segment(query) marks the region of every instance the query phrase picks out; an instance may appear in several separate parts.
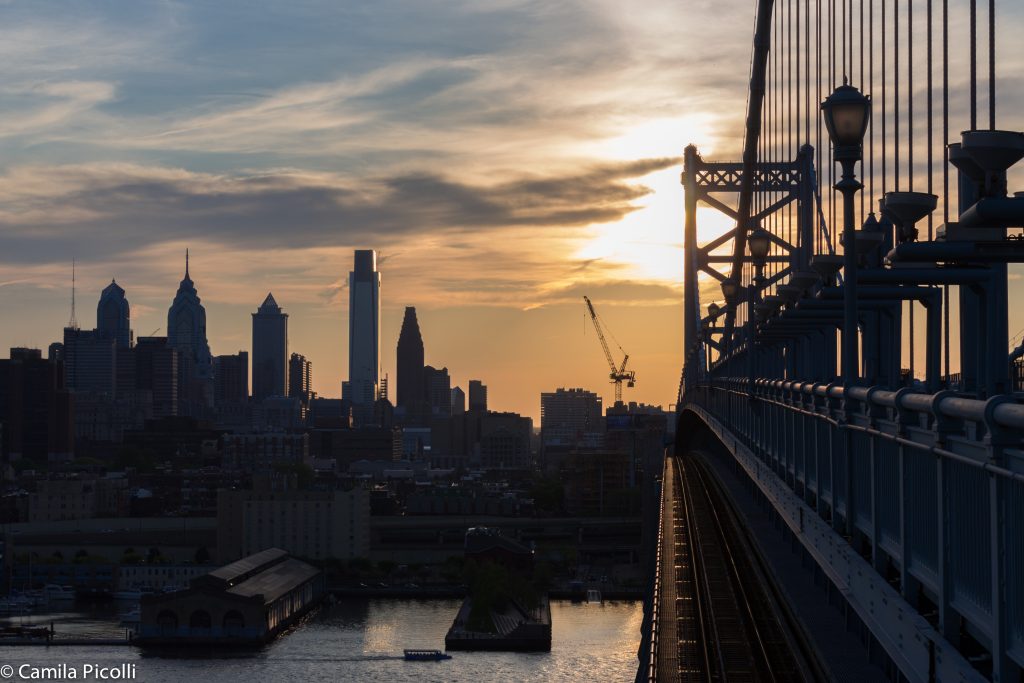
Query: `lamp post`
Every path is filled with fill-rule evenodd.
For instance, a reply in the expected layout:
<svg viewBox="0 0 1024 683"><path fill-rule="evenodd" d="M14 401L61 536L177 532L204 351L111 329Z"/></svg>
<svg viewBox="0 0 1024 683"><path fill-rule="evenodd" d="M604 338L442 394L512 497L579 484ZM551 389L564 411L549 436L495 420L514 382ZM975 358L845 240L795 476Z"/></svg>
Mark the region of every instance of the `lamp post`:
<svg viewBox="0 0 1024 683"><path fill-rule="evenodd" d="M747 247L753 264L755 268L755 273L752 284L748 289L748 318L747 322L748 340L748 393L752 399L756 372L755 357L755 336L754 307L758 302L760 289L764 282L764 269L771 244L771 235L761 227L757 227L747 236Z"/></svg>
<svg viewBox="0 0 1024 683"><path fill-rule="evenodd" d="M856 163L862 159L863 139L870 119L871 107L870 99L844 80L844 84L836 89L821 104L822 115L834 150L834 158L842 167L842 177L834 186L843 195L844 300L844 310L842 360L842 373L848 386L860 375L858 367L857 282L856 272L857 264L854 217L854 196L863 186L856 179L854 169Z"/></svg>

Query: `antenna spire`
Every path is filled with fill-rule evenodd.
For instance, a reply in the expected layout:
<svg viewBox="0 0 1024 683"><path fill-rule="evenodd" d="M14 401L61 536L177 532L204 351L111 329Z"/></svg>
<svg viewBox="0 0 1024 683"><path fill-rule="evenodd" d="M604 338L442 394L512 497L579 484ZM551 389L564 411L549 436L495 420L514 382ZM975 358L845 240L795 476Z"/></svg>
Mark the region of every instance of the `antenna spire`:
<svg viewBox="0 0 1024 683"><path fill-rule="evenodd" d="M72 275L71 309L68 327L74 329L78 329L78 324L76 319L75 304L76 274L76 259L73 258Z"/></svg>
<svg viewBox="0 0 1024 683"><path fill-rule="evenodd" d="M186 265L185 276L187 280L189 277L189 250L190 249L186 248Z"/></svg>

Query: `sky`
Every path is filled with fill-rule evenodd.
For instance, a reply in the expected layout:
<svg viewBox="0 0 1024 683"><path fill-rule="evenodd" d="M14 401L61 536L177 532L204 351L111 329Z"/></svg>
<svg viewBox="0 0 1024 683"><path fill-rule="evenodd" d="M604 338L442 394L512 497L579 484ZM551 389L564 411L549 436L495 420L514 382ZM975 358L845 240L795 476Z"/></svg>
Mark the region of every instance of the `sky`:
<svg viewBox="0 0 1024 683"><path fill-rule="evenodd" d="M0 345L43 347L60 338L70 313L72 259L77 261L76 318L82 327L93 327L99 291L113 278L127 290L135 335L165 334L166 314L183 272L185 248L191 252L191 273L205 308L213 354L251 348L251 315L270 291L289 316L289 347L312 360L315 391L336 397L347 374L348 275L354 248L377 248L382 276L382 355L384 372L394 379L395 349L404 306L417 306L429 364L448 367L455 385L476 377L488 384L491 407L539 417L539 393L563 386L585 386L611 399L606 363L581 298L588 295L630 358L639 380L626 399L666 405L673 402L681 365L681 152L687 143L737 148L742 113L721 103L743 97L746 75L729 64L733 50L724 45L696 57L687 45L699 32L686 18L713 3L646 2L628 9L619 2L452 2L376 0L372 2L6 2L0 7ZM749 9L738 4L733 15L742 27L752 24ZM732 33L726 26L700 28L700 33Z"/></svg>
<svg viewBox="0 0 1024 683"><path fill-rule="evenodd" d="M541 391L584 386L611 400L608 368L581 299L587 294L630 359L638 381L625 398L667 406L674 401L682 360L682 149L695 142L706 158L739 158L755 3L696 0L459 1L417 0L247 2L55 2L0 2L0 285L0 346L45 346L60 338L70 313L72 259L77 260L77 321L92 328L99 292L113 277L127 291L136 336L166 334L166 315L184 268L185 248L191 252L191 274L207 312L209 341L214 355L251 349L251 315L270 291L289 316L289 349L312 360L315 391L336 397L347 374L348 276L354 248L377 249L382 280L382 370L395 381L395 349L404 306L416 306L429 365L449 367L454 386L479 378L489 386L490 408L539 417ZM701 209L702 231L729 227L712 209Z"/></svg>

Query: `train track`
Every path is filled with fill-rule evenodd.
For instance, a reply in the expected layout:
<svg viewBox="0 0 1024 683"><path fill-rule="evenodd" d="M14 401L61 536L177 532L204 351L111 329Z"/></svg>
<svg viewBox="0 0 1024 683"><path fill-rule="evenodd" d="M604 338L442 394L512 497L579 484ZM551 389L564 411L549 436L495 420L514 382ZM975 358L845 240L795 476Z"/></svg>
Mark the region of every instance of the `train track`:
<svg viewBox="0 0 1024 683"><path fill-rule="evenodd" d="M687 682L801 681L814 679L801 655L795 653L795 637L785 616L780 615L777 600L768 587L765 577L720 490L698 459L687 457L672 461L674 559L677 587L676 610L678 641L678 681Z"/></svg>

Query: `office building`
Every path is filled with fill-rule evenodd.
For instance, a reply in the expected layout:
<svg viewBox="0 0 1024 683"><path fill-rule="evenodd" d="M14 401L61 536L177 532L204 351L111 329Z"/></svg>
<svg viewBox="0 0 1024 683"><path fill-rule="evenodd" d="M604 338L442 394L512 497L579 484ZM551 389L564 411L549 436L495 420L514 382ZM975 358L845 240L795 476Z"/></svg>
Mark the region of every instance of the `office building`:
<svg viewBox="0 0 1024 683"><path fill-rule="evenodd" d="M463 415L466 411L466 397L465 392L459 387L457 386L451 389L450 396L451 414L454 416Z"/></svg>
<svg viewBox="0 0 1024 683"><path fill-rule="evenodd" d="M179 356L177 350L168 343L167 337L139 337L134 348L135 361L135 380L137 389L150 392L152 397L152 415L156 419L178 415L178 404Z"/></svg>
<svg viewBox="0 0 1024 683"><path fill-rule="evenodd" d="M602 399L595 393L579 388L566 389L560 388L554 392L546 392L541 394L541 430L543 447L590 448L599 448L603 445L604 433L604 424L602 414Z"/></svg>
<svg viewBox="0 0 1024 683"><path fill-rule="evenodd" d="M215 402L218 406L228 403L244 403L248 400L249 392L248 380L249 368L249 354L245 351L240 351L236 354L222 355L216 356L213 361L214 369Z"/></svg>
<svg viewBox="0 0 1024 683"><path fill-rule="evenodd" d="M116 341L114 337L105 337L96 330L84 330L66 326L64 330L64 361L67 386L71 390L81 392L91 392L113 396L116 392Z"/></svg>
<svg viewBox="0 0 1024 683"><path fill-rule="evenodd" d="M292 353L289 360L288 381L289 381L288 396L292 398L298 398L307 408L313 395L312 389L311 362L303 355L296 353Z"/></svg>
<svg viewBox="0 0 1024 683"><path fill-rule="evenodd" d="M179 376L178 397L181 414L201 413L201 407L211 405L213 401L212 357L208 345L206 329L206 313L189 272L189 259L186 251L185 273L168 313L167 333L167 344L177 351Z"/></svg>
<svg viewBox="0 0 1024 683"><path fill-rule="evenodd" d="M430 411L431 417L448 417L451 413L451 385L450 378L447 368L437 369L429 365L424 367L423 374L424 399Z"/></svg>
<svg viewBox="0 0 1024 683"><path fill-rule="evenodd" d="M122 349L129 348L132 343L132 333L130 327L130 308L129 303L125 296L125 291L113 279L110 284L103 290L97 308L97 320L96 331L102 338L114 338L117 348Z"/></svg>
<svg viewBox="0 0 1024 683"><path fill-rule="evenodd" d="M424 347L415 308L406 307L397 347L397 383L396 406L408 410L413 409L423 397Z"/></svg>
<svg viewBox="0 0 1024 683"><path fill-rule="evenodd" d="M73 459L74 441L73 398L65 386L64 365L58 360L42 359L40 349L12 348L9 359L0 359L0 455L5 464L23 457L41 460L61 461Z"/></svg>
<svg viewBox="0 0 1024 683"><path fill-rule="evenodd" d="M376 268L376 252L372 250L355 250L354 268L349 277L350 302L349 337L349 374L346 397L352 402L354 414L358 423L364 423L372 417L373 405L377 397L380 366L380 295L381 277Z"/></svg>
<svg viewBox="0 0 1024 683"><path fill-rule="evenodd" d="M272 294L269 293L256 313L252 313L252 329L253 397L256 402L271 396L286 396L288 388L288 317L277 304Z"/></svg>
<svg viewBox="0 0 1024 683"><path fill-rule="evenodd" d="M478 411L487 412L487 387L479 380L469 380L469 393L468 398L470 411Z"/></svg>

